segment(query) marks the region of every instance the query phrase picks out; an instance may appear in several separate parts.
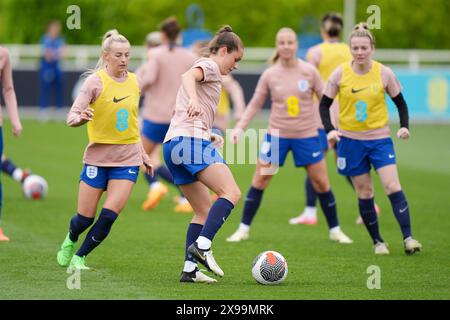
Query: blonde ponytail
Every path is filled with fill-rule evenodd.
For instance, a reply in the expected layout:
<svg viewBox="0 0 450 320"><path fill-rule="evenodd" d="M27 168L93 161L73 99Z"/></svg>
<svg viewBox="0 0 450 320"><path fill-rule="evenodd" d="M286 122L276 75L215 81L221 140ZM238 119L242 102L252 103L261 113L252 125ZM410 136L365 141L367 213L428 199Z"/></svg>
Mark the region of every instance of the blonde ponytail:
<svg viewBox="0 0 450 320"><path fill-rule="evenodd" d="M351 39L354 37L367 37L371 40L370 41L373 48L375 45L375 39L371 32L370 31L367 25L367 23L363 22L361 22L359 23L353 27L353 29L349 37L349 44L351 44Z"/></svg>
<svg viewBox="0 0 450 320"><path fill-rule="evenodd" d="M279 55L278 50L275 49L274 53L272 55L267 62L267 63L272 65L275 64L278 60L280 56Z"/></svg>
<svg viewBox="0 0 450 320"><path fill-rule="evenodd" d="M104 35L102 39L102 52L98 61L94 69L90 69L82 74L82 77L86 77L97 72L98 71L103 69L106 68L106 64L104 60L103 59L103 53L108 52L110 51L112 43L114 42L129 43L128 39L124 36L119 33L117 29L114 29L107 31Z"/></svg>

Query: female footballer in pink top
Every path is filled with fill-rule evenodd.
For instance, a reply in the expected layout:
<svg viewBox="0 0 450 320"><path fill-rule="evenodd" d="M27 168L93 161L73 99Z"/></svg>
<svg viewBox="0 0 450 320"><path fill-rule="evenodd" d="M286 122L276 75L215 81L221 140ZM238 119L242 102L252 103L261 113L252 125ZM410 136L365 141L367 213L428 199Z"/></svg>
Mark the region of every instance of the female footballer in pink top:
<svg viewBox="0 0 450 320"><path fill-rule="evenodd" d="M2 92L5 102L7 110L12 126L12 131L14 136L19 137L22 131L22 127L18 112L16 96L13 83L12 72L12 68L8 51L6 48L0 47L0 76L2 87ZM0 241L9 241L10 239L4 233L1 227L2 209L2 185L0 179ZM2 132L3 121L1 111L0 113L0 155L4 154L3 153L3 130Z"/></svg>
<svg viewBox="0 0 450 320"><path fill-rule="evenodd" d="M237 121L240 119L245 109L245 99L243 89L237 80L230 74L222 76L222 89L219 101L217 112L214 119L213 128L213 132L224 136L226 130L229 126L230 120L230 97L232 102L233 112L233 118ZM203 40L194 43L192 47L193 53L199 58L209 54L208 48L209 40Z"/></svg>
<svg viewBox="0 0 450 320"><path fill-rule="evenodd" d="M386 92L398 108L400 120L400 128L397 133L397 137L401 139L408 139L410 135L409 126L408 108L401 92L401 87L392 70L371 58L374 48L374 38L364 22L354 27L349 40L353 60L342 64L331 74L320 103L320 114L329 140L339 142L337 146L338 159L337 164L339 173L346 176L350 176L357 192L360 214L371 237L374 245L374 254L379 255L389 255L388 247L380 235L374 201L374 190L370 170L374 167L388 196L403 236L405 252L411 254L421 250L422 246L418 241L412 238L409 209L408 203L400 185L395 158L396 158L388 124L388 113L385 98ZM337 130L331 122L329 108L338 93L340 105Z"/></svg>
<svg viewBox="0 0 450 320"><path fill-rule="evenodd" d="M175 110L164 144L164 159L174 178L175 184L179 185L181 189L192 206L195 214L188 228L187 233L185 251L185 264L180 278L180 282L215 282L216 280L205 275L197 267L197 262L201 263L216 275L223 276L223 272L214 259L211 248L213 238L227 218L240 198L240 191L229 169L219 152L215 149L214 144L221 147L224 138L211 132L218 103L221 89L221 76L229 73L236 68L243 55L243 44L240 39L228 25L218 31L209 44L210 57L197 60L190 70L182 75L182 84L177 95ZM219 198L211 207L209 189L216 193Z"/></svg>
<svg viewBox="0 0 450 320"><path fill-rule="evenodd" d="M140 92L140 84L136 76L127 70L130 56L130 44L127 39L115 30L111 30L103 36L101 57L94 71L85 81L67 117L67 124L71 127L77 127L87 124L89 143L85 151L83 160L84 166L80 178L77 214L73 216L70 222L69 231L57 255L57 261L60 266L66 266L70 265L78 269L89 269L85 264L85 258L93 250L107 237L113 224L126 204L137 179L140 165L144 165L148 174L152 173L152 168L140 140L137 115ZM96 215L97 207L101 197L107 189L107 194L99 217L87 234L85 239L79 250L74 254L75 245L81 233L93 224Z"/></svg>
<svg viewBox="0 0 450 320"><path fill-rule="evenodd" d="M146 201L142 205L142 210L152 210L168 192L168 188L158 180L158 176L173 185L173 178L167 167L160 163L160 148L168 129L173 113L177 91L181 83L181 75L192 66L196 58L190 51L176 44L179 37L180 28L176 19L172 17L162 22L160 30L162 44L148 51L148 62L138 69L135 74L142 79L144 96L142 112L143 120L141 134L144 147L155 169L155 176L145 175L150 187ZM192 212L192 208L182 194L174 210L178 212Z"/></svg>
<svg viewBox="0 0 450 320"><path fill-rule="evenodd" d="M288 152L292 150L296 167L305 167L308 175L317 193L329 227L329 235L331 240L341 243L349 243L353 242L340 229L337 216L336 203L329 183L326 166L314 116L318 111L316 106L313 102L313 96L321 97L323 88L322 81L318 72L313 66L297 58L297 38L295 32L289 28L281 28L276 35L276 54L272 60L274 64L261 75L253 97L231 135L232 142L236 143L240 135L263 105L270 92L272 103L268 132L261 146L261 152L255 171L250 189L247 194L241 223L237 231L226 240L230 242L236 242L248 239L250 226L253 219L260 205L263 193L271 181L273 173L270 169L283 165Z"/></svg>

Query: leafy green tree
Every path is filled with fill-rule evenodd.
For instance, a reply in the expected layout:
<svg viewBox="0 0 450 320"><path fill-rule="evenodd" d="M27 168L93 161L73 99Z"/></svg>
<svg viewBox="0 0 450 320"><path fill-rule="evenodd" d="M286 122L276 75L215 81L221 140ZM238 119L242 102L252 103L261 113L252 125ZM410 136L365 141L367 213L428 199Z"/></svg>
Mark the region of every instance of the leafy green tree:
<svg viewBox="0 0 450 320"><path fill-rule="evenodd" d="M344 0L324 0L320 1L308 0L196 0L131 0L127 1L101 0L0 0L0 42L5 43L38 43L49 20L59 19L64 25L68 15L65 11L69 5L76 4L81 8L81 30L66 30L62 31L68 43L79 44L98 44L102 35L109 29L115 28L128 37L132 44L141 44L147 33L157 29L160 22L167 17L173 15L178 18L183 28L187 27L185 12L188 5L194 2L201 6L205 15L205 28L214 33L222 24L230 24L243 40L246 46L273 46L275 33L281 27L290 27L298 32L303 18L310 17L315 18L314 29L318 32L318 22L323 14L329 11L342 12ZM445 27L450 9L450 0L357 0L356 21L362 21L368 18L367 7L374 4L381 8L381 30L374 30L378 47L393 48L450 49L450 29Z"/></svg>

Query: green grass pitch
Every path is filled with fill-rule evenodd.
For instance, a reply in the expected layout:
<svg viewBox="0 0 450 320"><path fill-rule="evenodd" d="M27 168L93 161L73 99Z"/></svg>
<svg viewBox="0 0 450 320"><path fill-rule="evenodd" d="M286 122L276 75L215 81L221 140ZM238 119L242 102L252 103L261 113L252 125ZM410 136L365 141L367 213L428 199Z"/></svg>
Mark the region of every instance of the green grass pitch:
<svg viewBox="0 0 450 320"><path fill-rule="evenodd" d="M341 227L355 242L350 245L339 245L329 241L325 220L319 208L319 224L315 226L293 226L288 224L288 219L299 214L304 205L304 170L294 168L291 158L275 177L267 190L251 231L251 240L231 245L224 240L237 228L244 203L242 199L214 240L214 254L226 275L215 285L182 284L178 282L183 263L185 232L192 215L174 213L172 199L176 193L174 187L155 211L144 213L139 208L146 195L147 187L141 175L127 206L115 224L109 236L87 259L87 263L97 271L81 272L81 290L69 290L65 284L70 274L56 264L56 252L67 231L70 217L76 212L78 180L82 165L82 154L87 142L85 128L69 128L60 122L39 123L29 120L24 122L25 131L20 139L12 138L8 122L4 127L5 151L19 166L32 168L34 172L45 177L49 184L49 196L43 201L31 201L24 199L19 185L6 176L2 176L4 197L3 214L3 228L12 240L8 243L0 243L0 300L5 299L450 299L450 198L449 193L450 171L450 127L445 125L412 125L412 138L407 141L395 140L401 182L411 208L413 235L424 245L424 251L412 256L406 256L403 252L401 234L388 201L375 174L376 200L381 208L380 225L382 236L390 244L391 255L384 257L374 256L368 234L363 226L354 224L357 214L357 199L345 180L337 175L331 154L327 158L331 182L337 201ZM256 283L251 276L250 267L257 254L266 250L275 250L283 254L287 260L289 271L286 281L278 286L263 286ZM231 165L232 170L245 198L255 165ZM369 290L367 268L373 265L379 266L381 271L381 289Z"/></svg>

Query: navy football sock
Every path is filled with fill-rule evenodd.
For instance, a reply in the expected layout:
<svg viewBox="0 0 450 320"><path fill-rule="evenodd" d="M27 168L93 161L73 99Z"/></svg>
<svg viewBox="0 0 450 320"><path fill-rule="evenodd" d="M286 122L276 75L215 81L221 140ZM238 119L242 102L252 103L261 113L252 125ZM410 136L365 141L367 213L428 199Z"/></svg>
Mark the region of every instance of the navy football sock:
<svg viewBox="0 0 450 320"><path fill-rule="evenodd" d="M333 194L330 188L330 191L323 193L317 193L321 206L321 207L326 218L329 229L339 226L337 214L336 202Z"/></svg>
<svg viewBox="0 0 450 320"><path fill-rule="evenodd" d="M314 207L316 206L317 194L313 187L309 177L306 177L305 182L306 201L306 206L310 207Z"/></svg>
<svg viewBox="0 0 450 320"><path fill-rule="evenodd" d="M106 238L109 233L114 222L117 218L118 214L111 210L103 208L100 215L98 219L88 233L85 240L76 254L76 255L81 257L86 256L102 242Z"/></svg>
<svg viewBox="0 0 450 320"><path fill-rule="evenodd" d="M166 166L162 165L156 169L155 175L157 175L166 181L172 184L174 184L174 179L172 175Z"/></svg>
<svg viewBox="0 0 450 320"><path fill-rule="evenodd" d="M189 261L196 262L196 261L190 253L189 254L187 249L190 245L196 241L202 231L203 225L194 223L190 223L188 227L186 238L185 253L185 261Z"/></svg>
<svg viewBox="0 0 450 320"><path fill-rule="evenodd" d="M93 224L94 220L94 218L89 218L77 213L77 214L73 216L70 222L69 231L69 238L74 242L78 241L79 235L83 233L87 228Z"/></svg>
<svg viewBox="0 0 450 320"><path fill-rule="evenodd" d="M152 176L146 173L144 173L144 175L149 185L151 185L153 183L158 181L157 177L156 175Z"/></svg>
<svg viewBox="0 0 450 320"><path fill-rule="evenodd" d="M224 198L218 198L215 202L211 207L209 212L208 217L202 230L200 236L206 237L208 239L212 241L214 237L227 218L230 214L234 206L230 201Z"/></svg>
<svg viewBox="0 0 450 320"><path fill-rule="evenodd" d="M249 190L246 197L243 213L242 219L241 221L242 223L250 226L254 217L255 216L260 205L264 190L257 189L252 186Z"/></svg>
<svg viewBox="0 0 450 320"><path fill-rule="evenodd" d="M403 236L403 240L411 236L411 231L410 216L409 207L406 199L402 190L399 191L388 196L391 202L392 207L396 218L400 226Z"/></svg>
<svg viewBox="0 0 450 320"><path fill-rule="evenodd" d="M16 166L11 160L8 158L1 162L1 170L11 176L17 167Z"/></svg>
<svg viewBox="0 0 450 320"><path fill-rule="evenodd" d="M157 175L166 181L176 186L180 196L185 197L178 185L175 185L173 176L167 167L163 165L162 165L156 170L155 175Z"/></svg>
<svg viewBox="0 0 450 320"><path fill-rule="evenodd" d="M378 219L375 209L374 197L370 199L358 199L359 205L359 209L361 217L372 239L374 244L378 242L384 242L379 232Z"/></svg>

